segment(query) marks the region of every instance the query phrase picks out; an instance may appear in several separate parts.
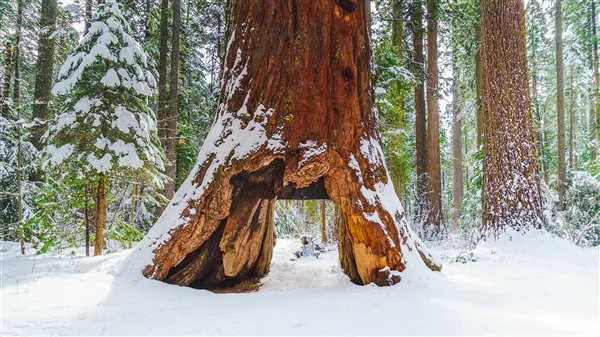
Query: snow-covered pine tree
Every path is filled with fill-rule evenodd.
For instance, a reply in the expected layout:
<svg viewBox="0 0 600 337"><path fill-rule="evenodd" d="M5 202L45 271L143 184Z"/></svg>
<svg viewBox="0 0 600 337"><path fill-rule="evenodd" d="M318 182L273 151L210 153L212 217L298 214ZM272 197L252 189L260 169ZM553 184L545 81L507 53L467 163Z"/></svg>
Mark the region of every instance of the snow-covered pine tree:
<svg viewBox="0 0 600 337"><path fill-rule="evenodd" d="M106 0L97 10L98 16L76 48L69 56L60 69L57 83L52 87L60 114L49 127L44 137L46 141L43 158L43 168L56 168L65 173L85 177L96 186L96 220L95 255L101 255L104 243L103 234L106 210L106 194L105 181L114 173L134 178L137 182L162 187L165 176L160 172L164 169L164 158L158 138L154 113L148 108L148 98L156 92L156 82L147 55L129 33L130 28L115 0Z"/></svg>

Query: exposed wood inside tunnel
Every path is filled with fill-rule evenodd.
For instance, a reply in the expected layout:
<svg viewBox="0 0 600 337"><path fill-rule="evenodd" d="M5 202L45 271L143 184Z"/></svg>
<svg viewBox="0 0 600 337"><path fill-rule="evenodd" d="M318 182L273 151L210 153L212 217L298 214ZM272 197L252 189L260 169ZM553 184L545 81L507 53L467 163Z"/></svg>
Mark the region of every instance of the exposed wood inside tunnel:
<svg viewBox="0 0 600 337"><path fill-rule="evenodd" d="M340 259L347 274L357 284L391 285L400 281L399 273L408 268L406 254L414 254L416 260L435 270L440 270L421 242L410 229L400 202L394 191L385 163L374 110L370 74L371 52L367 27L365 1L266 0L262 1L230 1L229 40L217 117L200 153L197 166L140 245L140 266L145 276L174 284L206 288L230 285L251 277L260 277L268 272L273 249L274 203L276 199L330 199L339 207L344 224L341 228Z"/></svg>

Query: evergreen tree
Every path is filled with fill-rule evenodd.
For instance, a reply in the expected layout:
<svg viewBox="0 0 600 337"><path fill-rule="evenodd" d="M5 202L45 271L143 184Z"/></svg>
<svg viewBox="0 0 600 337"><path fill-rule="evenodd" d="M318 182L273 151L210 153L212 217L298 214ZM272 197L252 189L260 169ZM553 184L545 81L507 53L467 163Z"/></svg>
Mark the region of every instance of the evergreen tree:
<svg viewBox="0 0 600 337"><path fill-rule="evenodd" d="M129 33L130 29L116 1L108 0L98 7L98 17L74 51L69 56L59 71L59 80L53 88L53 94L58 96L57 102L60 113L50 126L44 137L47 143L44 149L43 164L45 168L56 167L68 174L86 178L97 183L96 210L96 255L101 253L103 245L103 233L106 208L106 180L112 174L126 175L154 186L162 186L163 180L164 158L157 135L154 113L148 108L148 97L155 93L156 83L153 72L148 65L147 55Z"/></svg>
<svg viewBox="0 0 600 337"><path fill-rule="evenodd" d="M494 238L505 232L509 226L514 231L526 231L542 228L541 217L541 206L540 183L537 171L535 137L526 64L525 27L524 5L523 1L506 2L499 0L484 1L482 12L482 39L483 95L482 100L485 117L484 129L483 214L482 238Z"/></svg>

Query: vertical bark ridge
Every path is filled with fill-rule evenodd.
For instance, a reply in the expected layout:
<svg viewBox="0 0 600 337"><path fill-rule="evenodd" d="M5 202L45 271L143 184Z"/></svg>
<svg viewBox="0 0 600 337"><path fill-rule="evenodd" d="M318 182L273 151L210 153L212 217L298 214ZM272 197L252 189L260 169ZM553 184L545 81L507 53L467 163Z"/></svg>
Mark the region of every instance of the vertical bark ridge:
<svg viewBox="0 0 600 337"><path fill-rule="evenodd" d="M439 110L437 93L439 81L437 53L438 47L437 36L437 8L438 4L436 0L427 0L427 73L427 165L427 193L429 204L429 209L427 226L433 226L429 229L434 233L440 233L442 222L441 179L440 151Z"/></svg>
<svg viewBox="0 0 600 337"><path fill-rule="evenodd" d="M484 131L485 143L483 186L483 224L482 233L484 238L496 236L510 227L518 231L525 231L535 228L541 228L541 205L539 179L537 172L535 133L532 114L527 71L525 41L525 22L523 1L488 0L483 2L482 22L483 109L485 116Z"/></svg>
<svg viewBox="0 0 600 337"><path fill-rule="evenodd" d="M423 44L422 9L422 2L418 0L413 4L412 21L413 44L414 52L414 61L421 70L417 80L417 84L414 89L416 149L416 163L417 185L417 191L418 195L423 195L426 191L426 181L425 176L427 172L427 121L425 97L422 69L424 62ZM420 209L423 206L419 205Z"/></svg>

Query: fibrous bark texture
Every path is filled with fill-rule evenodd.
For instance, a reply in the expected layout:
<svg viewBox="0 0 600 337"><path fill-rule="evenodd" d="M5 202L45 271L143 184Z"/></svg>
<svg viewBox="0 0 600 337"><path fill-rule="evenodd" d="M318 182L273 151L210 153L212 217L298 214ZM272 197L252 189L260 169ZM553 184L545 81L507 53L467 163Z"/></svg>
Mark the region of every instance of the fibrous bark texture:
<svg viewBox="0 0 600 337"><path fill-rule="evenodd" d="M104 234L106 219L106 205L105 182L105 175L101 173L98 177L97 189L96 202L96 222L95 233L94 256L102 255L104 247Z"/></svg>
<svg viewBox="0 0 600 337"><path fill-rule="evenodd" d="M416 164L417 182L417 193L422 196L426 190L426 181L425 177L427 172L427 121L425 96L422 73L421 76L417 76L417 83L414 89L415 121ZM423 67L424 63L423 40L423 36L422 17L423 13L421 0L417 0L413 5L411 22L413 37L414 59L416 66Z"/></svg>
<svg viewBox="0 0 600 337"><path fill-rule="evenodd" d="M35 88L34 96L33 117L45 122L49 117L49 104L51 97L54 51L54 39L49 38L56 29L56 22L57 4L56 0L43 0L41 6L40 29L38 45ZM37 150L41 150L42 146L41 138L46 129L44 124L33 126L31 141L34 146Z"/></svg>
<svg viewBox="0 0 600 337"><path fill-rule="evenodd" d="M167 76L168 33L168 8L169 10L168 0L161 0L160 15L160 47L158 67L158 73L159 77L158 82L157 121L158 135L164 148L166 144L167 106L166 104L168 95Z"/></svg>
<svg viewBox="0 0 600 337"><path fill-rule="evenodd" d="M488 0L483 2L482 22L483 109L485 115L484 132L485 140L484 144L483 201L483 236L487 237L499 234L507 225L517 230L524 230L541 227L541 205L539 183L539 177L537 173L535 133L528 84L525 43L525 22L523 1Z"/></svg>
<svg viewBox="0 0 600 337"><path fill-rule="evenodd" d="M437 53L438 38L437 29L437 0L428 0L427 3L427 72L428 73L427 80L427 193L429 205L428 221L425 226L433 226L429 229L435 233L439 233L442 225L441 173L440 156L440 143L438 91L439 79Z"/></svg>
<svg viewBox="0 0 600 337"><path fill-rule="evenodd" d="M331 199L341 207L346 240L339 257L346 261L344 269L356 283L386 285L397 283L404 268L439 268L407 225L404 212L395 193L385 165L373 108L373 97L370 85L371 57L364 1L265 0L230 2L230 32L217 117L199 155L198 163L157 222L126 264L126 268L143 269L144 276L175 284L204 288L232 285L249 277L259 277L267 274L273 247L273 205L275 199Z"/></svg>
<svg viewBox="0 0 600 337"><path fill-rule="evenodd" d="M166 168L166 174L170 179L165 185L165 197L170 200L173 196L174 192L176 176L176 147L178 112L178 97L179 75L180 40L181 22L181 4L180 0L173 0L173 21L171 47L170 82L169 87L170 91L166 115L167 117L165 134L166 140L166 155L168 162Z"/></svg>
<svg viewBox="0 0 600 337"><path fill-rule="evenodd" d="M462 122L459 115L458 90L458 87L455 82L453 85L452 112L453 116L452 131L452 142L453 164L453 200L454 204L453 225L456 229L459 227L461 212L461 206L464 193L464 188L462 162ZM456 68L456 61L453 59L453 67ZM455 74L458 72L452 72Z"/></svg>

